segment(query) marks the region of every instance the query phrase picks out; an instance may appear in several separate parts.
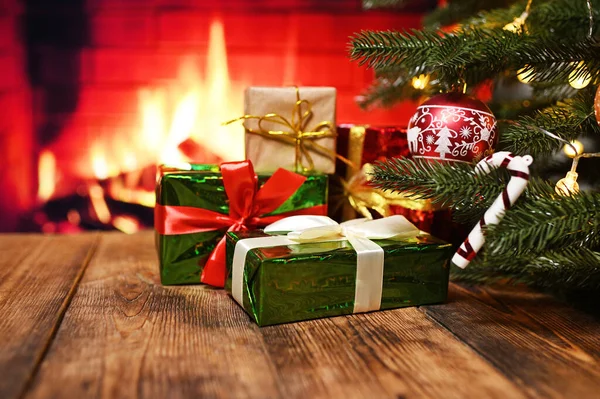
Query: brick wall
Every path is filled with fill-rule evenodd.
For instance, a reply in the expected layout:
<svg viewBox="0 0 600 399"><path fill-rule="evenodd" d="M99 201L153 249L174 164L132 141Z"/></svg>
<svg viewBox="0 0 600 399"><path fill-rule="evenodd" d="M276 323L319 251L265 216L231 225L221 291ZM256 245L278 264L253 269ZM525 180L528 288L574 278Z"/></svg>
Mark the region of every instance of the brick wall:
<svg viewBox="0 0 600 399"><path fill-rule="evenodd" d="M236 1L245 8L231 7L218 13L198 0L170 1L166 0L140 1L141 6L131 6L137 0L90 0L90 18L91 44L81 54L82 97L102 96L114 88L120 91L153 81L174 78L181 55L196 54L202 66L208 45L208 27L214 15L219 15L224 25L230 73L233 80L245 80L252 84L276 85L296 83L306 85L333 85L339 89L340 103L339 116L345 121L394 123L402 120L405 115L400 111L365 114L353 105L354 99L371 81L373 73L350 62L346 50L349 35L362 29L388 29L417 27L419 20L418 16L378 12L362 12L357 7L342 8L339 3L354 4L354 1L323 2L331 6L322 11L317 2L295 0L290 3L304 4L301 12L293 13L289 8L271 9L267 12L260 12L267 5L281 5L282 1L262 1L257 8L248 7L253 1ZM98 109L87 109L99 105L96 101L82 105L81 113L98 113ZM126 95L123 103L107 105L129 111ZM331 11L332 4L338 4L339 9ZM295 72L291 75L285 68L290 68Z"/></svg>
<svg viewBox="0 0 600 399"><path fill-rule="evenodd" d="M15 0L1 0L0 5L0 157L0 188L3 192L0 196L0 231L12 231L17 224L20 214L31 207L35 199L35 184L31 177L35 172L35 142L32 129L31 94L27 81L24 67L25 63L25 56L19 32L19 20L22 9L21 5Z"/></svg>
<svg viewBox="0 0 600 399"><path fill-rule="evenodd" d="M256 85L325 85L338 87L338 121L379 124L406 123L413 110L412 104L391 110L376 110L368 113L359 109L353 99L371 83L372 72L351 63L347 55L348 36L363 29L398 29L418 27L419 14L361 11L359 0L14 0L0 0L0 105L10 113L3 118L0 133L0 146L12 149L7 158L13 164L8 171L3 161L0 177L2 188L10 183L15 198L6 201L19 204L19 210L31 205L35 194L37 153L44 147L52 147L59 157L68 158L85 146L82 142L95 138L131 119L137 111L137 94L140 87L174 79L183 57L191 54L204 66L206 59L210 23L216 16L222 20L227 46L229 73L233 81ZM34 176L28 184L18 184L17 176ZM7 219L6 205L0 205L0 218Z"/></svg>

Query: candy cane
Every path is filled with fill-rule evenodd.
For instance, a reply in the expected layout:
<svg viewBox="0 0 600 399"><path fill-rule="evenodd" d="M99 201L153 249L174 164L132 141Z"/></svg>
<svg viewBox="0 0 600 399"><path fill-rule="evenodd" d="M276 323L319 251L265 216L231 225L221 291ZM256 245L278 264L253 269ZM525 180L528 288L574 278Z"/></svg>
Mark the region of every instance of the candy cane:
<svg viewBox="0 0 600 399"><path fill-rule="evenodd" d="M483 216L480 221L473 229L452 258L452 262L457 266L464 269L476 255L483 245L485 240L482 229L485 225L498 224L503 217L506 210L512 206L523 192L528 184L529 176L529 166L533 162L533 158L529 155L522 156L515 156L509 152L499 152L485 158L478 163L475 169L477 174L486 173L490 173L492 167L505 167L509 170L511 177L510 181Z"/></svg>

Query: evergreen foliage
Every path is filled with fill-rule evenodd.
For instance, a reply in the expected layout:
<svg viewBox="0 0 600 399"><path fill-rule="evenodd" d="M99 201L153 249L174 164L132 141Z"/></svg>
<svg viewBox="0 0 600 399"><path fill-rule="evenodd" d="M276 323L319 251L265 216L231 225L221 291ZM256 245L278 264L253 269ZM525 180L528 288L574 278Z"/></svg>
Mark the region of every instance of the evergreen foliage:
<svg viewBox="0 0 600 399"><path fill-rule="evenodd" d="M483 84L495 86L500 79L524 79L531 88L527 98L507 101L495 98L490 105L500 119L500 147L520 155L531 154L537 162L531 167L534 174L525 192L498 225L485 227L486 244L474 262L465 270L453 270L453 277L477 283L501 281L522 282L540 287L600 289L600 194L597 189L599 181L592 182L581 192L562 197L555 192L554 183L544 179L544 168L550 165L559 168L561 177L567 173L568 166L553 165L556 154L568 141L584 137L600 142L600 127L594 111L594 98L600 79L600 43L595 32L600 32L600 3L593 2L591 22L586 1L558 0L535 0L524 25L513 31L504 28L525 12L527 1L493 0L448 0L446 4L425 17L423 30L377 32L363 31L352 36L349 51L352 59L375 70L377 79L361 99L361 106L389 106L406 99L416 99L452 90L465 84L472 94ZM461 163L436 163L407 159L390 159L375 165L373 183L386 190L408 192L416 198L426 198L453 208L455 219L471 225L476 223L507 183L510 176L500 168L488 174L477 174L473 165ZM417 89L411 86L412 79L423 73L430 78L427 88ZM578 90L568 84L576 78L590 78L589 87Z"/></svg>
<svg viewBox="0 0 600 399"><path fill-rule="evenodd" d="M600 135L600 127L597 122L593 109L594 99L594 86L590 89L581 91L573 98L558 102L554 105L538 110L533 116L523 116L517 119L515 123L510 125L502 132L501 139L507 149L517 154L529 154L533 156L541 156L550 154L562 147L563 143L545 134L542 129L546 130L568 141L574 140L583 135Z"/></svg>
<svg viewBox="0 0 600 399"><path fill-rule="evenodd" d="M567 83L571 77L590 76L595 84L600 71L600 44L594 39L584 39L575 43L559 41L553 36L547 35L532 36L526 33L505 31L501 28L470 28L444 34L434 30L399 32L392 31L382 32L363 31L352 38L350 54L352 59L375 69L399 67L413 76L424 73L431 74L443 84L450 85L463 79L469 86L474 86L507 70L519 71L524 78L534 82L561 84ZM585 62L585 68L581 67L580 62Z"/></svg>

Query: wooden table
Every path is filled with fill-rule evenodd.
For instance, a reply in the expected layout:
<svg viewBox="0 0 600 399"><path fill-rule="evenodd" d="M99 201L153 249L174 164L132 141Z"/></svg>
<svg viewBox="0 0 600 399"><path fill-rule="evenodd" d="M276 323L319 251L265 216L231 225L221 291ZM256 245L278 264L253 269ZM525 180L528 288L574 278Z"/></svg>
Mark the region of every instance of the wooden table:
<svg viewBox="0 0 600 399"><path fill-rule="evenodd" d="M409 308L260 328L256 326L225 292L202 286L162 287L159 282L152 231L129 236L116 233L91 233L72 236L0 235L0 398L178 398L182 397L287 398L409 398L432 397L455 398L488 398L561 397L578 399L600 397L600 322L592 316L559 303L545 295L513 289L470 289L453 284L448 304Z"/></svg>

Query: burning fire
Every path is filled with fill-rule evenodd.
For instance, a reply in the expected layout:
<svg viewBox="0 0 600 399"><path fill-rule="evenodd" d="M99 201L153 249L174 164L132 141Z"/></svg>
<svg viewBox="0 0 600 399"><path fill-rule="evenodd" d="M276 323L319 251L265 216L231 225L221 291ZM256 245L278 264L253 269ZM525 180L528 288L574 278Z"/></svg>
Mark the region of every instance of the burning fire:
<svg viewBox="0 0 600 399"><path fill-rule="evenodd" d="M95 149L94 151L93 149L91 155L92 169L95 177L101 180L103 180L109 177L109 169L105 154L100 150Z"/></svg>
<svg viewBox="0 0 600 399"><path fill-rule="evenodd" d="M93 210L94 210L99 221L103 223L108 224L111 220L111 214L106 202L103 188L97 184L92 184L89 188L89 196Z"/></svg>
<svg viewBox="0 0 600 399"><path fill-rule="evenodd" d="M83 152L81 168L69 168L68 174L78 173L97 219L103 223L110 223L124 232L134 232L140 225L132 218L111 214L106 198L150 207L154 206L154 166L161 163L179 164L193 161L211 163L220 160L238 160L244 157L243 142L243 130L236 126L222 126L222 122L241 115L243 110L243 84L232 84L228 71L226 47L223 25L220 20L214 19L210 26L207 62L203 75L197 61L197 57L189 56L183 58L174 80L166 84L151 83L138 89L137 120L132 124L138 128L124 128L103 132L90 144L88 153ZM53 152L46 150L41 153L39 160L39 179L38 198L43 202L48 201L56 192L57 161Z"/></svg>
<svg viewBox="0 0 600 399"><path fill-rule="evenodd" d="M43 202L48 201L54 193L56 182L56 160L53 153L48 150L44 150L40 155L38 169L39 182L38 191L38 199Z"/></svg>
<svg viewBox="0 0 600 399"><path fill-rule="evenodd" d="M211 24L205 78L202 78L196 57L191 56L185 57L182 61L176 78L171 84L159 86L149 86L140 88L138 94L138 131L124 135L130 140L122 140L124 132L120 132L110 145L101 143L92 148L90 159L95 178L104 179L159 163L175 164L193 161L211 161L196 158L212 154L212 159L234 160L243 159L243 132L234 126L222 126L223 122L241 114L243 107L243 87L232 88L228 72L226 48L222 23L217 19ZM181 150L182 144L191 143L203 150L203 154L188 154ZM106 147L114 148L108 157Z"/></svg>

